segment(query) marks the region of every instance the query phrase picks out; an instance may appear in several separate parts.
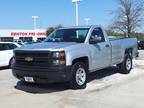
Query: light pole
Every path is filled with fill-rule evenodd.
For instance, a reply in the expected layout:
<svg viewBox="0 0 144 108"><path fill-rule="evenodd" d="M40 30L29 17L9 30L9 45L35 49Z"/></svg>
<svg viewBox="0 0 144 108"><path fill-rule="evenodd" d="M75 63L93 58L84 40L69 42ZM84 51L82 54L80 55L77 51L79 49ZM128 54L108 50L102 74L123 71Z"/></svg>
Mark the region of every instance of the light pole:
<svg viewBox="0 0 144 108"><path fill-rule="evenodd" d="M128 25L126 25L126 37L128 37ZM126 20L127 21L128 17L129 16L125 15L123 16ZM126 23L127 23L128 22L126 22Z"/></svg>
<svg viewBox="0 0 144 108"><path fill-rule="evenodd" d="M89 21L92 19L89 18L84 18L85 24L88 25L89 25Z"/></svg>
<svg viewBox="0 0 144 108"><path fill-rule="evenodd" d="M75 3L76 13L76 26L80 25L79 24L79 18L78 7L78 3L82 0L72 0L73 3Z"/></svg>
<svg viewBox="0 0 144 108"><path fill-rule="evenodd" d="M34 29L37 29L37 24L36 20L40 17L38 16L32 16L33 22L34 26L33 24Z"/></svg>

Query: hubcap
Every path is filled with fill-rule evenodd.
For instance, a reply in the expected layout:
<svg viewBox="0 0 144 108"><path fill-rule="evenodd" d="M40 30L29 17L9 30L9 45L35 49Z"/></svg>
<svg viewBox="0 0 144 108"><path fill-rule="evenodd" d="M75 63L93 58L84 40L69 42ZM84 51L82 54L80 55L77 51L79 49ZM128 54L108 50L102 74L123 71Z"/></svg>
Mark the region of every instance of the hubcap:
<svg viewBox="0 0 144 108"><path fill-rule="evenodd" d="M79 86L80 84L80 86L84 84L86 80L86 73L84 69L83 68L79 68L76 72L76 81Z"/></svg>
<svg viewBox="0 0 144 108"><path fill-rule="evenodd" d="M126 66L127 70L130 70L131 68L131 61L129 57L126 62Z"/></svg>

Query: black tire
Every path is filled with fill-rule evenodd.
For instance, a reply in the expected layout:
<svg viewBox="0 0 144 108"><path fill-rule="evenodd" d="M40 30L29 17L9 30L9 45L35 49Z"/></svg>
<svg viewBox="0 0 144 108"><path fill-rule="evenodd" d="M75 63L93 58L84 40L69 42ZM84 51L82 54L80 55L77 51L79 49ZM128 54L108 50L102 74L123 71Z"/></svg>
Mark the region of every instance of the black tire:
<svg viewBox="0 0 144 108"><path fill-rule="evenodd" d="M14 57L12 57L9 62L9 68L12 68L12 66L14 62L14 60L13 62Z"/></svg>
<svg viewBox="0 0 144 108"><path fill-rule="evenodd" d="M119 69L119 72L123 74L129 74L132 68L132 57L128 54L126 54L123 62L122 63L117 65Z"/></svg>
<svg viewBox="0 0 144 108"><path fill-rule="evenodd" d="M75 63L72 67L72 71L71 69L72 73L72 77L70 81L70 87L73 89L85 89L87 84L87 77L88 71L85 64L81 62L79 62ZM82 78L78 77L79 74L77 73L81 72L81 70L84 75L83 74L83 78L84 78L82 82ZM80 82L81 80L81 84Z"/></svg>

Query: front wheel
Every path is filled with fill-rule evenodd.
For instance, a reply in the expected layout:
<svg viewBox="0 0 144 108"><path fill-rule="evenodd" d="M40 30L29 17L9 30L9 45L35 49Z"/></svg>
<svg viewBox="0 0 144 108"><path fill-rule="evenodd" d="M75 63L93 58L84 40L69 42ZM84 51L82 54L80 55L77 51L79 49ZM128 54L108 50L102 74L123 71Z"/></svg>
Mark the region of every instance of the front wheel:
<svg viewBox="0 0 144 108"><path fill-rule="evenodd" d="M13 65L15 61L14 57L12 57L9 62L9 68L12 68L12 64Z"/></svg>
<svg viewBox="0 0 144 108"><path fill-rule="evenodd" d="M131 73L130 72L132 68L132 57L128 54L126 54L123 62L122 63L117 65L119 69L120 73L125 74Z"/></svg>
<svg viewBox="0 0 144 108"><path fill-rule="evenodd" d="M87 80L87 69L84 63L78 62L79 63L75 63L72 68L72 73L73 73L70 83L71 88L74 89L82 89L86 88Z"/></svg>

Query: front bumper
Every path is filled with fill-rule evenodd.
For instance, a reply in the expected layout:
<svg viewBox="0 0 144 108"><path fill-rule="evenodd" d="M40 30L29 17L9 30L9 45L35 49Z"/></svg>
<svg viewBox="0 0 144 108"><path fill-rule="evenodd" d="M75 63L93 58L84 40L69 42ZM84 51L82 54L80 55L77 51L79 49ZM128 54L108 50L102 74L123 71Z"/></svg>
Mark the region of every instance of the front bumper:
<svg viewBox="0 0 144 108"><path fill-rule="evenodd" d="M24 78L25 77L33 77L35 83L49 83L62 82L66 82L70 80L72 75L71 68L71 66L56 66L47 68L33 67L34 68L28 67L19 67L13 66L12 68L12 72L14 76L20 80L25 81Z"/></svg>

